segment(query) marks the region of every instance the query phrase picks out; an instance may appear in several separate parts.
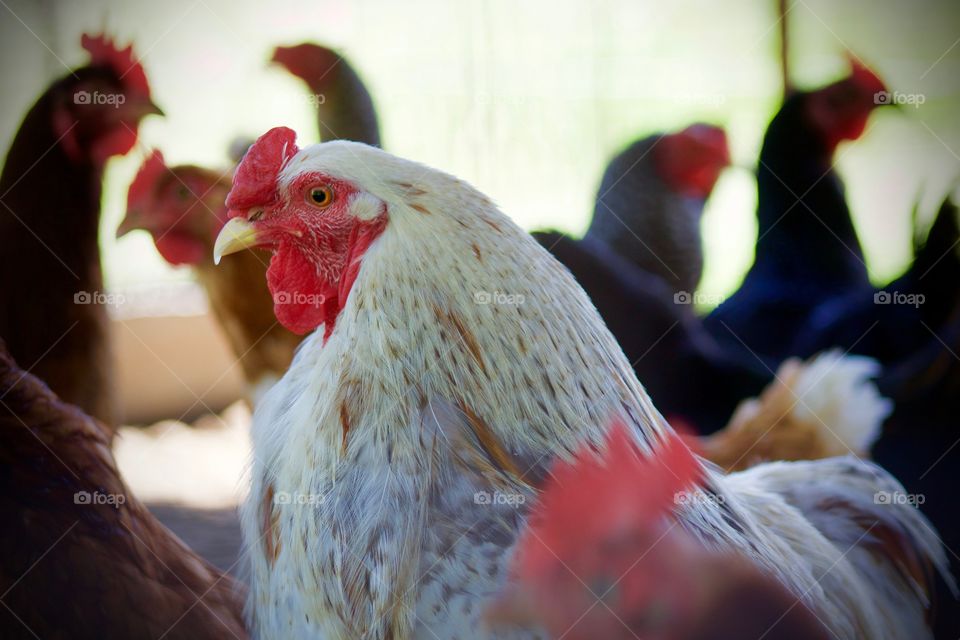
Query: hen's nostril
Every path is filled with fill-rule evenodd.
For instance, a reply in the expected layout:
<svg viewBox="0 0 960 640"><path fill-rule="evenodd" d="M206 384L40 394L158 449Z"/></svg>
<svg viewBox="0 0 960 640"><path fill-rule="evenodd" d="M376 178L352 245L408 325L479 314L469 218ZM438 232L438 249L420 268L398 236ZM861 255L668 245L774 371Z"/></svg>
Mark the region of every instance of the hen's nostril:
<svg viewBox="0 0 960 640"><path fill-rule="evenodd" d="M263 215L263 210L258 210L248 215L248 220L252 222L255 221L259 220Z"/></svg>

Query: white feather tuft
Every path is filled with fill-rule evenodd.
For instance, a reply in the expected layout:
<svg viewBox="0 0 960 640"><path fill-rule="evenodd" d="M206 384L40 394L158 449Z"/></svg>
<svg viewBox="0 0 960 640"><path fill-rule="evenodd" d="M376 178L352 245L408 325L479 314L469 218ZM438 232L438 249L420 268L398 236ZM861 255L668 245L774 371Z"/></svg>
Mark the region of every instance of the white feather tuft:
<svg viewBox="0 0 960 640"><path fill-rule="evenodd" d="M797 419L816 424L823 428L824 442L831 455L843 455L851 452L866 453L879 436L882 423L892 410L892 402L880 394L872 379L880 370L880 365L874 359L862 356L843 355L839 350L833 349L820 354L801 367L793 390L798 400L792 410Z"/></svg>

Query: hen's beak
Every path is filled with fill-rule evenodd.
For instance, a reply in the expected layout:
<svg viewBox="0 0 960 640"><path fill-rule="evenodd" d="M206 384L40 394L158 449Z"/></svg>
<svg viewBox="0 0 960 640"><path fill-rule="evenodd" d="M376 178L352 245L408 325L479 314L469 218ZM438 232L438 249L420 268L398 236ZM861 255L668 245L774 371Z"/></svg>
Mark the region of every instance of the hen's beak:
<svg viewBox="0 0 960 640"><path fill-rule="evenodd" d="M219 264L222 256L234 253L255 246L259 244L258 232L252 223L242 217L236 217L231 219L224 225L216 239L214 247L214 263Z"/></svg>
<svg viewBox="0 0 960 640"><path fill-rule="evenodd" d="M116 230L116 238L119 239L131 231L144 228L141 222L139 211L134 209L128 210L128 211Z"/></svg>
<svg viewBox="0 0 960 640"><path fill-rule="evenodd" d="M144 115L157 115L163 117L166 115L161 108L154 103L150 100L146 100L139 105L139 107Z"/></svg>
<svg viewBox="0 0 960 640"><path fill-rule="evenodd" d="M139 98L135 97L128 100L115 110L118 117L124 120L137 121L149 115L154 115L165 116L165 112L148 98Z"/></svg>

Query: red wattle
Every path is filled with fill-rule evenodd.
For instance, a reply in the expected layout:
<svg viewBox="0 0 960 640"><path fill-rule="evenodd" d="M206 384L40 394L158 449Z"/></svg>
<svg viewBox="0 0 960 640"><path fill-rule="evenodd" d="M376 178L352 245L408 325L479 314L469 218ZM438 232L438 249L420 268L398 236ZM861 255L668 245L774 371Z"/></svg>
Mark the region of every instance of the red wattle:
<svg viewBox="0 0 960 640"><path fill-rule="evenodd" d="M277 248L267 271L268 286L273 296L275 316L282 325L298 335L304 335L324 324L324 343L333 332L338 317L349 296L360 269L363 256L373 242L386 227L387 219L385 215L369 222L358 222L351 231L348 243L349 248L344 268L336 282L324 280L316 267L290 239L284 239Z"/></svg>
<svg viewBox="0 0 960 640"><path fill-rule="evenodd" d="M197 265L209 260L209 249L203 244L187 235L181 235L174 232L169 232L154 241L158 251L167 262L173 265Z"/></svg>
<svg viewBox="0 0 960 640"><path fill-rule="evenodd" d="M336 287L322 281L314 265L306 259L303 253L288 240L283 240L272 257L267 272L268 287L273 297L275 314L279 322L289 330L299 335L307 334L326 322L332 324L339 310L336 297Z"/></svg>
<svg viewBox="0 0 960 640"><path fill-rule="evenodd" d="M138 137L137 131L138 123L134 122L114 127L106 133L98 137L91 147L91 159L99 166L104 166L109 159L114 156L122 156L129 152L136 144Z"/></svg>

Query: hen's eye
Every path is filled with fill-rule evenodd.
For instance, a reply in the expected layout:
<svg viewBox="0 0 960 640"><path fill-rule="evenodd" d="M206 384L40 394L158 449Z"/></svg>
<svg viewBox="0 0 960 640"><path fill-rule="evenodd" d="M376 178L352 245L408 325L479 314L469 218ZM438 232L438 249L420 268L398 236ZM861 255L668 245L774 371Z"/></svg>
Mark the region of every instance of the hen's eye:
<svg viewBox="0 0 960 640"><path fill-rule="evenodd" d="M333 196L332 192L329 187L314 187L309 190L308 196L311 203L319 207L326 207L332 202Z"/></svg>

